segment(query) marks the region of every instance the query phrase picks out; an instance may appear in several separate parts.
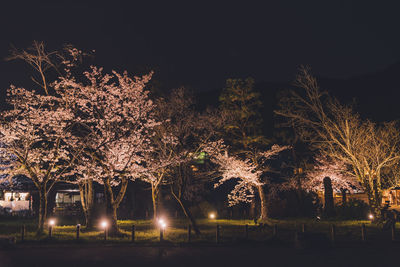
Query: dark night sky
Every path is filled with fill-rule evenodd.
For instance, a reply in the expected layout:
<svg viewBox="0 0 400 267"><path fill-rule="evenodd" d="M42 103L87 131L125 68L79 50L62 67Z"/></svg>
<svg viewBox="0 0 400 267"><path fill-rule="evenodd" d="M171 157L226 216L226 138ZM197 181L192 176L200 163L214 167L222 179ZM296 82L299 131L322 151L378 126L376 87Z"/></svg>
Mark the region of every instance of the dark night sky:
<svg viewBox="0 0 400 267"><path fill-rule="evenodd" d="M71 43L84 50L96 49L96 64L119 70L126 69L131 72L151 68L156 70L156 77L166 86L184 85L203 91L222 87L226 78L253 76L258 82L271 81L290 82L300 64L310 65L315 73L326 78L345 78L365 73L374 73L400 61L399 4L387 1L296 1L261 1L257 2L242 1L237 4L230 2L185 1L178 4L171 1L153 2L146 4L140 4L133 1L1 1L0 30L0 58L6 57L11 43L20 48L26 47L34 40L43 40L52 48L58 48L64 43ZM11 83L22 85L23 63L0 61L0 86L3 90Z"/></svg>

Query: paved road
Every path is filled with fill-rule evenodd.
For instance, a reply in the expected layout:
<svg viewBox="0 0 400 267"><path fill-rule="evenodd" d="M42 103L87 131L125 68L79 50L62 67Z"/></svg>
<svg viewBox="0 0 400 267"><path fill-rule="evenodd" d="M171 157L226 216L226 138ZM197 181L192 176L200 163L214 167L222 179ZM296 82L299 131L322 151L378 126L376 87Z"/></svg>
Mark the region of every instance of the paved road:
<svg viewBox="0 0 400 267"><path fill-rule="evenodd" d="M348 266L354 267L361 266L380 266L399 266L400 260L400 247L379 248L375 247L357 247L317 250L298 250L290 248L264 246L264 247L170 247L163 248L154 247L101 247L69 247L47 248L19 248L0 250L0 267L23 267L42 267L49 266L53 267L108 266L188 266L213 266L226 267L239 266L243 267L264 266L278 267L283 266L333 266L337 267Z"/></svg>

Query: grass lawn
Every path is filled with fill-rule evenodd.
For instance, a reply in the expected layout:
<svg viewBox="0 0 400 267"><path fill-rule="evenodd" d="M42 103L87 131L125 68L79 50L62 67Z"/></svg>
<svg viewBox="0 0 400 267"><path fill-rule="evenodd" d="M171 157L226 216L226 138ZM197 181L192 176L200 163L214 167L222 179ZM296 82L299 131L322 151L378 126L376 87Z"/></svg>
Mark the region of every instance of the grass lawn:
<svg viewBox="0 0 400 267"><path fill-rule="evenodd" d="M202 235L196 236L193 232L191 238L192 244L215 244L216 240L216 224L220 225L220 244L236 244L245 239L245 225L248 224L248 240L258 243L264 243L273 240L283 245L293 243L296 230L300 232L303 222L306 226L306 231L310 233L322 233L330 238L330 225L335 223L336 229L336 238L337 242L342 244L361 243L361 225L365 223L368 242L381 243L391 243L391 230L383 231L382 227L372 224L368 221L317 221L309 219L269 220L266 222L267 226L263 227L256 225L250 220L228 220L220 219L216 220L200 219L198 222ZM25 244L61 244L76 243L76 225L64 220L58 221L56 226L53 229L53 237L50 241L47 237L47 230L43 236L39 237L35 235L36 220L29 220L8 218L0 220L0 235L15 236L20 242L22 225L26 225ZM158 244L159 240L159 229L155 226L151 220L122 220L118 222L122 232L127 235L124 237L109 237L107 243L130 244L131 228L135 224L135 243L145 245ZM187 243L187 221L182 219L168 220L168 225L165 231L164 240L169 244L174 244L178 245ZM84 244L103 243L103 231L100 229L88 231L82 226L79 242ZM273 238L273 226L275 223L278 228L278 233L277 238ZM395 227L400 227L399 223ZM400 229L398 238L400 239Z"/></svg>

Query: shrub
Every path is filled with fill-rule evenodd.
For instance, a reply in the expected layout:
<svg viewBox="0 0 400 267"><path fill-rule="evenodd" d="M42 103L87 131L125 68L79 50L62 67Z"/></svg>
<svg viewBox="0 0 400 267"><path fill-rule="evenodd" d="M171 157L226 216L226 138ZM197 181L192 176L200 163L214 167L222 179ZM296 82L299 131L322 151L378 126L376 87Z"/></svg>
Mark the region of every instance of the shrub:
<svg viewBox="0 0 400 267"><path fill-rule="evenodd" d="M192 207L191 211L193 216L200 218L207 218L210 211L216 211L214 207L207 201L201 201L199 204Z"/></svg>
<svg viewBox="0 0 400 267"><path fill-rule="evenodd" d="M300 192L294 189L288 190L272 190L268 195L268 202L267 206L268 216L272 218L302 217L315 217L317 214L317 210L320 205L319 199L315 193L302 191Z"/></svg>
<svg viewBox="0 0 400 267"><path fill-rule="evenodd" d="M346 203L336 206L336 215L338 219L366 219L368 214L370 210L369 206L364 201L357 199L351 199L346 202Z"/></svg>

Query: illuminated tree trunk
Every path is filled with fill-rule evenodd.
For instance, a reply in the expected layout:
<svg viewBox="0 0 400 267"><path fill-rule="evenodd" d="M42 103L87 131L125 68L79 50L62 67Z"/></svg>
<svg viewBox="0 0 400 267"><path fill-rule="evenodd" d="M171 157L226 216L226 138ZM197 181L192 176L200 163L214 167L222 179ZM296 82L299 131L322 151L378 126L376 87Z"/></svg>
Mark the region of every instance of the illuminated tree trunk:
<svg viewBox="0 0 400 267"><path fill-rule="evenodd" d="M112 208L110 216L111 218L111 223L110 227L109 232L111 235L114 234L118 234L120 231L117 222L118 217L117 216L118 205L112 204L111 206Z"/></svg>
<svg viewBox="0 0 400 267"><path fill-rule="evenodd" d="M47 214L47 193L46 186L43 185L38 188L39 194L39 205L38 228L37 232L38 234L42 233L44 228L44 224L46 220Z"/></svg>
<svg viewBox="0 0 400 267"><path fill-rule="evenodd" d="M374 216L374 221L379 222L381 222L383 220L382 211L381 203L380 203L374 199L369 198L369 204L372 212Z"/></svg>
<svg viewBox="0 0 400 267"><path fill-rule="evenodd" d="M86 226L89 229L94 227L93 215L94 199L93 181L92 180L88 180L81 183L79 183L79 186L81 201L82 208L85 216Z"/></svg>
<svg viewBox="0 0 400 267"><path fill-rule="evenodd" d="M383 221L382 210L382 191L380 186L376 179L373 179L373 183L372 187L369 182L368 184L368 178L363 180L367 180L364 184L364 187L368 196L369 204L369 205L374 216L374 221L379 222Z"/></svg>
<svg viewBox="0 0 400 267"><path fill-rule="evenodd" d="M260 220L266 220L267 218L267 200L265 194L263 185L258 185L257 188L259 194L260 200Z"/></svg>
<svg viewBox="0 0 400 267"><path fill-rule="evenodd" d="M116 196L114 194L113 189L110 182L111 182L109 178L107 178L104 182L105 191L107 204L107 214L109 218L110 222L109 233L111 235L116 235L120 234L120 231L118 227L117 220L117 211L122 200L125 194L128 184L128 179L124 178L121 179L121 184L118 192Z"/></svg>
<svg viewBox="0 0 400 267"><path fill-rule="evenodd" d="M158 188L157 188L152 184L151 190L152 196L153 215L153 219L156 220L157 218L157 208L158 192Z"/></svg>

